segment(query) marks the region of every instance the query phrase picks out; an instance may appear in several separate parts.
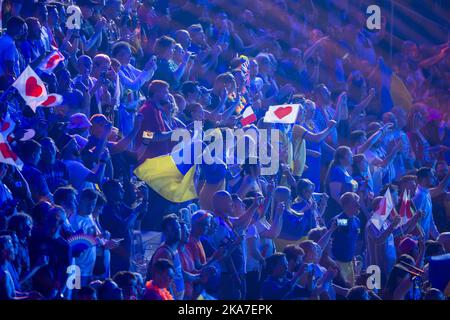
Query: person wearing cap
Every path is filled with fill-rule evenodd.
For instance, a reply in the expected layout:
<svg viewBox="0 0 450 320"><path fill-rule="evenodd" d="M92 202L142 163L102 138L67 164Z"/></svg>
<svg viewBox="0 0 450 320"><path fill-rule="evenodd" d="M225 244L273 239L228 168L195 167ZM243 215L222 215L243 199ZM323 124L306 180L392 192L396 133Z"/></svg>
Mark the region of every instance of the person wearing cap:
<svg viewBox="0 0 450 320"><path fill-rule="evenodd" d="M416 277L420 275L417 271L414 260L411 256L407 255L401 255L394 266L388 277L386 284L383 288L381 293L381 297L385 300L406 300L411 294L414 301L414 295L417 293L414 287Z"/></svg>
<svg viewBox="0 0 450 320"><path fill-rule="evenodd" d="M84 113L74 113L70 118L69 123L66 128L68 129L70 134L75 138L81 149L83 149L87 143L87 139L89 135L89 130L92 126L92 124Z"/></svg>
<svg viewBox="0 0 450 320"><path fill-rule="evenodd" d="M91 123L90 132L87 143L82 150L83 161L86 163L87 167L93 168L94 164L98 162L100 155L104 152L105 148L108 149L108 153L112 155L125 151L130 147L140 128L144 117L140 114L137 115L135 125L130 133L118 141L114 142L109 140L113 126L111 122L102 114L96 114L91 117L90 122ZM107 176L112 176L112 165L108 168Z"/></svg>
<svg viewBox="0 0 450 320"><path fill-rule="evenodd" d="M60 137L57 144L61 154L61 157L69 172L69 182L76 190L80 191L86 188L94 189L94 183L102 183L106 165L106 161L109 157L108 153L104 151L101 153L98 166L95 170L91 170L87 167L84 164L81 160L81 155L80 148L75 138L66 134Z"/></svg>

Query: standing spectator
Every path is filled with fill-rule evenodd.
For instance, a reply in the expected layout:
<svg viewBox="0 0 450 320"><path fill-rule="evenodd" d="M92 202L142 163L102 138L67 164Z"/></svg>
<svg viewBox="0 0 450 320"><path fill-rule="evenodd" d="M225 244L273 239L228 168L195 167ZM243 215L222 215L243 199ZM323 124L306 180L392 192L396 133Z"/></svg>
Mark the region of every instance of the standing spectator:
<svg viewBox="0 0 450 320"><path fill-rule="evenodd" d="M68 186L57 188L54 194L54 200L55 204L61 206L64 210L69 220L72 215L76 214L78 202L77 201L77 191L73 188L69 186Z"/></svg>
<svg viewBox="0 0 450 320"><path fill-rule="evenodd" d="M81 160L81 156L80 149L74 137L66 136L62 136L60 143L60 150L64 164L65 164L69 173L69 182L76 190L81 191L85 188L93 189L93 183L100 183L102 182L107 160L109 158L109 154L105 151L102 152L99 163L95 171L92 171L85 166Z"/></svg>
<svg viewBox="0 0 450 320"><path fill-rule="evenodd" d="M47 283L41 283L48 289L50 289L49 285L54 289L47 292L40 292L46 296L55 295L62 292L66 283L67 275L67 268L70 264L71 250L67 241L60 236L61 223L58 214L59 208L50 208L45 210L45 216L43 221L33 229L29 244L31 265L34 269L28 277L32 276L33 284L34 285L40 274L48 274L51 284Z"/></svg>
<svg viewBox="0 0 450 320"><path fill-rule="evenodd" d="M164 237L164 243L156 250L148 267L152 280L157 280L158 272L162 272L164 270L158 270L159 266L158 261L161 259L167 259L173 268L173 285L170 290L173 296L177 300L183 300L185 288L184 285L183 271L180 256L178 251L178 247L181 237L181 227L177 216L173 214L164 217L161 228L162 228ZM152 278L155 274L156 278Z"/></svg>
<svg viewBox="0 0 450 320"><path fill-rule="evenodd" d="M123 203L124 191L122 186L118 180L109 180L103 184L103 189L107 202L100 217L100 220L102 227L109 231L113 240L114 239L121 244L119 246L111 251L111 273L115 274L120 271L129 271L130 267L132 250L132 233L138 214L137 215L138 209L133 210Z"/></svg>
<svg viewBox="0 0 450 320"><path fill-rule="evenodd" d="M325 222L329 222L332 218L338 214L341 209L342 204L340 202L341 196L347 192L357 192L357 183L349 173L348 171L351 167L353 160L353 155L351 149L345 146L341 146L336 149L334 156L334 159L330 165L326 179L326 187L325 191L330 195L330 199L324 215Z"/></svg>
<svg viewBox="0 0 450 320"><path fill-rule="evenodd" d="M28 29L26 22L21 17L15 16L9 19L6 26L6 32L0 39L0 75L10 75L14 77L18 77L20 73L25 67L25 63L23 59L16 46L15 41L19 40L23 40L27 37Z"/></svg>
<svg viewBox="0 0 450 320"><path fill-rule="evenodd" d="M434 169L423 167L417 171L417 189L413 201L417 209L423 211L424 215L420 221L420 224L424 232L425 240L432 239L437 239L439 232L435 224L433 213L432 198L439 195L446 190L450 182L450 173L436 186L436 177Z"/></svg>
<svg viewBox="0 0 450 320"><path fill-rule="evenodd" d="M56 158L57 154L57 149L54 141L51 138L47 137L40 141L42 149L39 165L38 167L45 179L49 188L50 192L54 193L57 188L62 187L66 185L69 179L69 174L65 165L62 161Z"/></svg>
<svg viewBox="0 0 450 320"><path fill-rule="evenodd" d="M359 203L360 199L358 195L352 192L346 192L341 196L340 201L343 210L344 211L332 219L336 221L337 228L332 235L333 240L332 245L332 253L335 260L339 267L344 280L352 286L355 284L355 277L353 265L353 259L356 253L356 246L361 230L360 220L357 216L359 213L360 207Z"/></svg>
<svg viewBox="0 0 450 320"><path fill-rule="evenodd" d="M32 218L28 215L24 213L17 213L9 218L8 225L8 230L14 231L18 239L18 245L16 261L17 271L19 275L20 279L22 279L28 274L31 269L31 266L28 246L31 233L33 227L33 223Z"/></svg>
<svg viewBox="0 0 450 320"><path fill-rule="evenodd" d="M27 181L30 187L30 189L34 201L37 202L44 200L52 201L53 197L50 191L46 181L41 171L37 167L41 157L41 152L42 148L40 144L34 140L29 140L24 142L21 146L22 160L24 161L24 165L22 173L24 177Z"/></svg>
<svg viewBox="0 0 450 320"><path fill-rule="evenodd" d="M78 233L95 238L99 234L95 223L93 220L92 216L97 200L98 194L95 190L89 189L85 189L80 193L78 209L77 213L71 216L70 220L73 230ZM78 257L74 252L76 266L77 264L80 268L81 272L81 281L82 285L88 284L92 278L96 256L96 247L92 246L81 252Z"/></svg>
<svg viewBox="0 0 450 320"><path fill-rule="evenodd" d="M131 64L132 53L130 45L125 42L120 42L115 44L112 50L112 57L118 60L121 66L118 73L121 85L123 89L120 108L119 111L119 122L121 125L119 128L121 132L126 135L131 131L134 125L134 118L140 98L139 91L144 84L153 77L153 75L156 69L156 62L154 59L150 59L145 65L144 70L139 70Z"/></svg>

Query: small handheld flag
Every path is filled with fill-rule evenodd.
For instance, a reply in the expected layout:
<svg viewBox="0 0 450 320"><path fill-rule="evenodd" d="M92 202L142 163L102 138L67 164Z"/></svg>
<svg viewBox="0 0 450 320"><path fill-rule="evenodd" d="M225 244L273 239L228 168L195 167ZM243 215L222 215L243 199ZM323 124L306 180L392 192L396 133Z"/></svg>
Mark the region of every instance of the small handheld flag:
<svg viewBox="0 0 450 320"><path fill-rule="evenodd" d="M22 170L23 164L23 163L18 157L12 150L2 134L0 134L0 162L8 164L15 166L19 168L19 170Z"/></svg>
<svg viewBox="0 0 450 320"><path fill-rule="evenodd" d="M249 125L257 120L257 118L252 108L249 105L244 111L242 115L241 123L243 127Z"/></svg>
<svg viewBox="0 0 450 320"><path fill-rule="evenodd" d="M412 208L410 195L408 191L406 189L403 193L401 204L399 212L399 216L401 217L400 225L403 225L407 223L414 215L414 209Z"/></svg>
<svg viewBox="0 0 450 320"><path fill-rule="evenodd" d="M266 113L264 118L264 122L269 123L275 123L292 124L296 121L299 109L300 104L285 104L287 105L282 105L270 106L268 111Z"/></svg>
<svg viewBox="0 0 450 320"><path fill-rule="evenodd" d="M26 68L12 85L12 86L16 88L21 96L25 101L28 106L35 112L36 108L40 105L47 100L47 90L43 82L31 67L27 66Z"/></svg>
<svg viewBox="0 0 450 320"><path fill-rule="evenodd" d="M45 107L52 107L61 105L63 101L63 97L61 95L52 93L53 94L48 94L47 98L41 105Z"/></svg>
<svg viewBox="0 0 450 320"><path fill-rule="evenodd" d="M57 50L54 50L49 56L44 59L38 67L38 69L45 73L50 74L51 74L56 67L57 67L60 62L65 60L64 56Z"/></svg>
<svg viewBox="0 0 450 320"><path fill-rule="evenodd" d="M372 222L378 230L381 230L384 223L387 219L394 208L394 205L391 193L389 187L380 203L379 207L373 214L371 220Z"/></svg>

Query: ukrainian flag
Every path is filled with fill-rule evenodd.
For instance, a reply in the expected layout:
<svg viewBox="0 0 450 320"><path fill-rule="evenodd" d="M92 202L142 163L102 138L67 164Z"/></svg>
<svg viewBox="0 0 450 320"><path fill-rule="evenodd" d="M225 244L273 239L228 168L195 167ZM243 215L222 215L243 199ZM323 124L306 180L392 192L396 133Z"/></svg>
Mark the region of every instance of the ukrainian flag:
<svg viewBox="0 0 450 320"><path fill-rule="evenodd" d="M195 188L196 166L195 164L177 164L172 154L147 159L134 170L134 174L140 179L144 181L161 196L170 201L176 203L180 203L192 200L198 198L198 196Z"/></svg>

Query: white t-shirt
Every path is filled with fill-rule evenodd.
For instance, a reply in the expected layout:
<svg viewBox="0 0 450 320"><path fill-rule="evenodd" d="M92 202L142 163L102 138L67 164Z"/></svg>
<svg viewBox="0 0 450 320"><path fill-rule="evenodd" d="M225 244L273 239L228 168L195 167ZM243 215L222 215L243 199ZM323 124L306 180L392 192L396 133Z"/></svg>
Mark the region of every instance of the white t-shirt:
<svg viewBox="0 0 450 320"><path fill-rule="evenodd" d="M75 259L76 265L80 267L81 272L81 276L92 276L93 270L95 265L96 255L96 247L94 246L88 249L87 249L81 253L79 257ZM96 234L96 225L91 215L87 216L83 216L75 214L70 217L70 222L75 232L82 232L83 234L95 236Z"/></svg>

